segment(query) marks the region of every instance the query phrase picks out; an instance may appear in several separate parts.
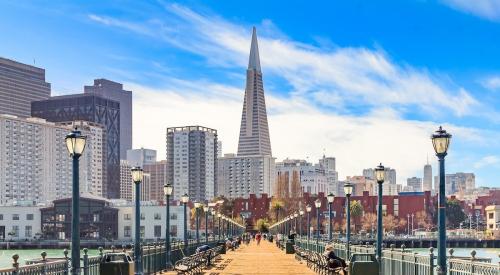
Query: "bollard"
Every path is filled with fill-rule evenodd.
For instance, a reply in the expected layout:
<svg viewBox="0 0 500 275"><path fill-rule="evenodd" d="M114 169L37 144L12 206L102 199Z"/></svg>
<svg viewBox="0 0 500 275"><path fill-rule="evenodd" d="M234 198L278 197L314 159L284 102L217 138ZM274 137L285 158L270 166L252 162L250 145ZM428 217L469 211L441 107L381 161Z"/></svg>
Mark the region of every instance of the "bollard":
<svg viewBox="0 0 500 275"><path fill-rule="evenodd" d="M83 274L85 275L89 275L89 267L88 254L88 250L89 249L85 248L83 250L84 255L83 256Z"/></svg>
<svg viewBox="0 0 500 275"><path fill-rule="evenodd" d="M45 275L46 273L46 264L47 266L46 259L47 253L44 251L42 251L41 254L43 264L42 275Z"/></svg>
<svg viewBox="0 0 500 275"><path fill-rule="evenodd" d="M434 248L432 247L429 248L430 254L430 264L429 275L433 275L434 273L434 254L433 252Z"/></svg>
<svg viewBox="0 0 500 275"><path fill-rule="evenodd" d="M69 264L68 251L67 249L64 249L63 254L64 254L65 262L65 269L64 274L68 275L69 268Z"/></svg>
<svg viewBox="0 0 500 275"><path fill-rule="evenodd" d="M18 262L19 256L18 254L14 254L12 257L13 261L13 264L12 265L14 269L12 273L12 275L17 275L19 271L19 264Z"/></svg>
<svg viewBox="0 0 500 275"><path fill-rule="evenodd" d="M113 244L111 247L112 253L115 253L115 248L116 248Z"/></svg>

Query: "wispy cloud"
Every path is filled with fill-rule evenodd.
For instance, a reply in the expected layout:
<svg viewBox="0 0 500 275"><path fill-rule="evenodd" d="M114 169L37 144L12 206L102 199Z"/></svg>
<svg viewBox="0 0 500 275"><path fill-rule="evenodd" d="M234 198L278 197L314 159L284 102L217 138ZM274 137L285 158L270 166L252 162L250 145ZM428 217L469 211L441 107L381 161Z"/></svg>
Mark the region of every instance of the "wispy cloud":
<svg viewBox="0 0 500 275"><path fill-rule="evenodd" d="M476 113L472 111L480 104L465 89L431 74L424 69L415 68L407 65L399 65L394 62L381 50L358 47L349 47L330 49L323 49L288 39L282 35L274 36L261 35L259 39L263 69L269 75L283 78L291 85L293 94L299 94L318 100L325 99L322 104L334 107L355 105L360 103L370 108L377 108L381 105L388 107L401 105L419 109L427 114L438 115L438 108L446 108L457 117ZM92 20L110 26L122 28L157 39L204 57L210 64L223 67L245 67L249 48L249 27L244 27L225 20L215 15L198 13L186 7L174 4L166 4L162 6L169 15L162 18L152 18L144 22L129 22L102 16L92 15ZM277 33L276 28L269 20L264 20L262 33ZM268 27L272 30L267 32Z"/></svg>
<svg viewBox="0 0 500 275"><path fill-rule="evenodd" d="M498 156L490 155L482 158L475 163L474 163L473 167L476 169L482 168L487 166L494 165L500 163L500 159Z"/></svg>
<svg viewBox="0 0 500 275"><path fill-rule="evenodd" d="M496 0L442 0L445 4L457 10L475 15L484 18L494 21L500 21L500 1Z"/></svg>
<svg viewBox="0 0 500 275"><path fill-rule="evenodd" d="M500 76L494 76L487 78L480 82L486 88L493 91L498 90L500 90Z"/></svg>

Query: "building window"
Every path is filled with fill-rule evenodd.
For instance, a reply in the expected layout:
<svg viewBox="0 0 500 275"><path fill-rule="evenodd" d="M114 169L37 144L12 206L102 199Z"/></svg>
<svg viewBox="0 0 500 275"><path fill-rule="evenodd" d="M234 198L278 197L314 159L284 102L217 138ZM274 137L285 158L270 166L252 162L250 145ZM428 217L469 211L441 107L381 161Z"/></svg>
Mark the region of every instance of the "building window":
<svg viewBox="0 0 500 275"><path fill-rule="evenodd" d="M141 220L145 220L145 214L143 213L141 213Z"/></svg>
<svg viewBox="0 0 500 275"><path fill-rule="evenodd" d="M100 221L100 217L99 214L93 214L93 222L99 222Z"/></svg>
<svg viewBox="0 0 500 275"><path fill-rule="evenodd" d="M170 228L170 236L173 237L177 237L177 225L171 225Z"/></svg>
<svg viewBox="0 0 500 275"><path fill-rule="evenodd" d="M34 214L27 214L26 217L27 220L33 220L34 218Z"/></svg>
<svg viewBox="0 0 500 275"><path fill-rule="evenodd" d="M3 220L3 214L0 214L0 220Z"/></svg>
<svg viewBox="0 0 500 275"><path fill-rule="evenodd" d="M172 213L170 217L171 220L177 220L177 213Z"/></svg>
<svg viewBox="0 0 500 275"><path fill-rule="evenodd" d="M56 220L60 222L66 221L65 220L65 215L63 214L59 214L56 216Z"/></svg>
<svg viewBox="0 0 500 275"><path fill-rule="evenodd" d="M32 236L32 226L25 226L25 237L27 238L31 238Z"/></svg>
<svg viewBox="0 0 500 275"><path fill-rule="evenodd" d="M131 220L131 214L127 213L125 214L124 215L124 220Z"/></svg>
<svg viewBox="0 0 500 275"><path fill-rule="evenodd" d="M493 213L489 213L488 215L488 219L493 219L494 215Z"/></svg>
<svg viewBox="0 0 500 275"><path fill-rule="evenodd" d="M124 226L124 237L131 237L131 226Z"/></svg>
<svg viewBox="0 0 500 275"><path fill-rule="evenodd" d="M161 238L161 226L159 225L155 225L154 228L154 237L157 238Z"/></svg>
<svg viewBox="0 0 500 275"><path fill-rule="evenodd" d="M143 238L145 237L145 226L140 226L140 237Z"/></svg>
<svg viewBox="0 0 500 275"><path fill-rule="evenodd" d="M159 213L155 213L154 215L154 219L157 220L161 220L161 214Z"/></svg>
<svg viewBox="0 0 500 275"><path fill-rule="evenodd" d="M11 233L12 237L17 237L15 238L19 237L19 226L15 225L16 226L12 226L12 231Z"/></svg>
<svg viewBox="0 0 500 275"><path fill-rule="evenodd" d="M387 205L382 205L382 214L383 216L387 216Z"/></svg>
<svg viewBox="0 0 500 275"><path fill-rule="evenodd" d="M12 220L19 220L19 214L12 214Z"/></svg>

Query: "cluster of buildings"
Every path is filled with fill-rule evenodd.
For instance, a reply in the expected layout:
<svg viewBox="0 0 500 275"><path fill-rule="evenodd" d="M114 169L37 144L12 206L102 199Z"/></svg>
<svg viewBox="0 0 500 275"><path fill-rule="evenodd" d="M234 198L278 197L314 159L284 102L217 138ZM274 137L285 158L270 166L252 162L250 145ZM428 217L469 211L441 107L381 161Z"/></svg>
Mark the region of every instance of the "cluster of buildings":
<svg viewBox="0 0 500 275"><path fill-rule="evenodd" d="M353 197L362 200L367 209L375 208L372 202L378 192L373 168L364 169L361 175L349 176L339 181L335 157L324 156L315 163L299 159L286 159L278 163L272 154L257 36L254 27L251 42L237 152L222 155L222 144L215 129L203 126L193 125L165 128L165 158L158 157L155 149L132 149L132 92L124 89L122 84L105 79L95 79L93 85L83 86L83 93L51 97L51 85L45 81L45 70L0 57L0 204L13 209L11 222L22 220L23 212L15 213L17 206L34 207L25 213L35 213L24 221L30 224L12 225L18 236L34 236L34 231L42 234L58 227L57 223L71 220L57 212L71 195L72 178L71 161L64 142L65 135L76 127L87 137L87 146L80 162L80 191L93 203L100 203L104 217L88 217L91 224L115 238L122 239L132 235L130 220L131 206L127 204L135 199L130 169L137 165L144 169L141 200L150 204L151 214L163 202L163 185L168 182L174 186L173 199L174 206L183 194L188 194L192 201L206 202L221 196L234 200L236 212L255 219L268 213L271 197L293 200L306 204L308 199L331 193L338 197L344 197L343 185L347 182L354 184ZM411 207L427 209L432 201L433 187L432 166L427 163L423 170L423 178L408 178L406 186L398 184L395 169L387 167L383 188L384 202L387 196L387 211L404 215L407 210L397 210L401 199L415 198ZM446 193L470 201L489 192L476 189L474 174L470 173L446 174ZM161 226L152 229L144 228L146 236L160 236ZM2 223L6 217L0 215L0 240L8 231ZM67 238L68 232L59 230L55 238ZM163 219L155 214L153 221L144 226L159 226L153 222ZM95 231L91 236L104 237ZM438 186L438 176L433 185ZM174 232L183 232L176 227Z"/></svg>

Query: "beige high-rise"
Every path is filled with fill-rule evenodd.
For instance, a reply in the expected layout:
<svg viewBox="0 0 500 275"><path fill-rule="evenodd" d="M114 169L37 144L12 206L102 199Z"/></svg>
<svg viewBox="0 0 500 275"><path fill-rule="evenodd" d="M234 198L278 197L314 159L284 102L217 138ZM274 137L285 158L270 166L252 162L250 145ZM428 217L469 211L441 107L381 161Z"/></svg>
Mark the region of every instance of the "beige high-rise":
<svg viewBox="0 0 500 275"><path fill-rule="evenodd" d="M253 30L250 54L248 67L245 94L242 115L237 156L272 156L265 100L262 76L256 30L254 26Z"/></svg>

